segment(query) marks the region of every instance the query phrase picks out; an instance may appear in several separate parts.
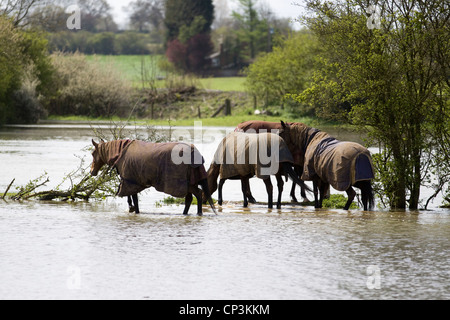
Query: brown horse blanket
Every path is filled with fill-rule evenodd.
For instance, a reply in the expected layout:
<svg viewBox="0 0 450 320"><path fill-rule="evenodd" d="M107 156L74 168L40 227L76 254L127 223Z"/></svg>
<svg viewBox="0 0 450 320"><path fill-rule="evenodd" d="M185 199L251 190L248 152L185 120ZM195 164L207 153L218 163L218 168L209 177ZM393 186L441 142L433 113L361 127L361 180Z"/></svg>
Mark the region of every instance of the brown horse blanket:
<svg viewBox="0 0 450 320"><path fill-rule="evenodd" d="M200 180L206 179L207 175L203 165L204 159L194 145L190 145L183 143L152 143L135 140L118 140L115 144L111 144L108 152L110 155L108 163L117 169L120 175L121 179L118 195L122 197L136 194L149 187L155 187L156 190L169 194L175 197L185 197L188 193L189 185L197 185Z"/></svg>
<svg viewBox="0 0 450 320"><path fill-rule="evenodd" d="M252 176L256 175L259 178L264 179L277 173L279 169L279 163L286 162L293 163L293 158L286 144L282 138L275 134L268 133L254 134L249 134L238 132L232 132L223 139L218 148L214 156L214 162L221 165L220 172L221 179L227 179L238 176Z"/></svg>
<svg viewBox="0 0 450 320"><path fill-rule="evenodd" d="M305 160L302 180L312 180L316 174L324 181L328 182L335 189L339 191L345 191L351 186L359 181L370 180L374 178L373 167L369 150L359 144L352 142L342 142L332 137L325 132L316 132L312 139L308 143L305 154Z"/></svg>

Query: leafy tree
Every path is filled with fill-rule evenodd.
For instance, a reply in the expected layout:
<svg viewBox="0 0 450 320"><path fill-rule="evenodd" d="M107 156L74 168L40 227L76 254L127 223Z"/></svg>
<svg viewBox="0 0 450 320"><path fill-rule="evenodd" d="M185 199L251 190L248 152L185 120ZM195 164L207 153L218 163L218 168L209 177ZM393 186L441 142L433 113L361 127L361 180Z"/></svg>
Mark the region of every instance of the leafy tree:
<svg viewBox="0 0 450 320"><path fill-rule="evenodd" d="M197 31L197 33L209 33L211 29L211 25L214 19L214 8L212 0L166 0L165 11L165 24L167 28L167 42L178 38L180 33L180 29L184 27L190 27L195 21L197 17L203 17L205 23Z"/></svg>
<svg viewBox="0 0 450 320"><path fill-rule="evenodd" d="M317 41L311 33L306 31L302 31L293 34L286 39L282 40L279 46L276 46L271 53L265 54L258 57L255 62L248 67L245 72L247 76L246 80L246 84L250 92L254 95L265 101L266 106L271 103L283 103L289 94L293 94L303 91L308 87L313 69L314 61L314 56L317 51Z"/></svg>
<svg viewBox="0 0 450 320"><path fill-rule="evenodd" d="M232 15L237 22L239 27L237 34L241 44L245 49L241 51L244 55L243 57L246 61L255 59L255 58L259 52L266 51L267 47L269 26L267 20L261 18L257 11L256 7L258 0L238 0L239 6L239 11L233 11Z"/></svg>
<svg viewBox="0 0 450 320"><path fill-rule="evenodd" d="M20 30L14 26L13 20L0 16L0 124L7 123L30 122L35 122L43 111L43 109L38 97L42 95L51 95L51 90L53 71L48 57L47 46L47 41L38 33Z"/></svg>
<svg viewBox="0 0 450 320"><path fill-rule="evenodd" d="M214 7L211 0L166 0L166 13L165 22L168 32L167 40L168 39L166 55L169 61L173 63L177 68L183 71L194 72L198 73L202 71L206 63L206 58L211 52L213 48L210 37L210 32L211 26L214 16Z"/></svg>
<svg viewBox="0 0 450 320"><path fill-rule="evenodd" d="M129 17L131 26L140 32L142 32L151 28L158 29L161 24L163 20L163 6L164 4L162 0L137 0L130 3L130 10L131 12Z"/></svg>
<svg viewBox="0 0 450 320"><path fill-rule="evenodd" d="M317 36L323 50L318 58L319 66L313 77L313 85L298 96L299 100L308 102L315 107L318 115L336 116L369 131L369 136L382 147L382 152L374 157L381 183L382 195L386 197L391 207L417 209L420 198L420 187L425 183L430 184L430 174L439 171L439 177L449 177L449 170L438 163L435 156L438 150L448 149L449 124L449 67L450 43L448 2L437 0L424 1L416 0L362 1L342 0L331 2L327 1L307 0L307 8L313 13L303 20ZM378 5L376 12L370 5ZM374 23L380 13L380 20Z"/></svg>
<svg viewBox="0 0 450 320"><path fill-rule="evenodd" d="M18 59L23 59L20 34L15 29L13 23L9 20L0 15L0 49L1 47L0 56L0 125L6 122L7 112L7 107L10 102L10 95L12 91L17 90L20 86L20 75L23 70L23 65L15 62Z"/></svg>

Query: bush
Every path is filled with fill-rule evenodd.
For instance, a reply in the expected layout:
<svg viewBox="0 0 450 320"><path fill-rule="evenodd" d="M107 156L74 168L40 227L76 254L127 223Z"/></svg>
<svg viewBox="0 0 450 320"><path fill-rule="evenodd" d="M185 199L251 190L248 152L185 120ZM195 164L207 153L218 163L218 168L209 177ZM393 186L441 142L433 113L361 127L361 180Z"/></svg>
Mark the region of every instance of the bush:
<svg viewBox="0 0 450 320"><path fill-rule="evenodd" d="M206 68L207 64L206 56L212 51L212 43L209 34L197 34L189 39L186 43L184 43L178 39L173 40L168 43L168 47L166 53L167 58L175 67L181 71L184 71L196 73L201 73Z"/></svg>
<svg viewBox="0 0 450 320"><path fill-rule="evenodd" d="M44 95L48 95L51 91L53 71L48 55L47 46L47 41L41 34L34 32L16 29L11 21L0 15L0 125L4 123L30 123L37 122L44 111L42 106L38 97Z"/></svg>
<svg viewBox="0 0 450 320"><path fill-rule="evenodd" d="M23 123L28 124L37 123L40 118L46 116L46 111L42 105L38 96L37 87L39 86L40 82L34 74L35 66L30 65L25 72L22 82L21 87L13 92L11 102L11 106L9 118L9 122L14 123Z"/></svg>
<svg viewBox="0 0 450 320"><path fill-rule="evenodd" d="M56 70L55 87L57 94L48 103L48 109L50 114L59 115L81 115L95 117L109 117L113 115L117 115L122 116L126 115L129 108L131 89L129 85L113 67L106 67L96 61L88 62L85 56L79 53L73 54L67 54L57 53L52 55L52 63Z"/></svg>
<svg viewBox="0 0 450 320"><path fill-rule="evenodd" d="M312 35L304 31L301 31L282 41L280 45L274 48L273 52L259 56L256 60L245 72L247 76L246 86L251 94L257 97L264 102L264 106L284 104L287 100L286 95L293 94L303 91L309 84L310 79L314 63L314 56L317 46L316 41ZM302 113L306 114L310 111L302 109ZM293 107L299 107L297 102Z"/></svg>

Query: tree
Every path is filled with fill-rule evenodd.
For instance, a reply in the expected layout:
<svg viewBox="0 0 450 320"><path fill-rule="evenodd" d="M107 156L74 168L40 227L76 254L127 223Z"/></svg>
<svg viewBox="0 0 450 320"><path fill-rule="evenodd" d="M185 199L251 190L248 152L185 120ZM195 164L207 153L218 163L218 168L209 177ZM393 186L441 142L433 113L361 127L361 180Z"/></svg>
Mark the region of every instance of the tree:
<svg viewBox="0 0 450 320"><path fill-rule="evenodd" d="M308 87L313 69L314 61L314 56L317 51L317 41L313 35L307 31L303 31L293 34L279 44L281 45L275 47L273 52L259 56L254 63L249 66L245 71L247 76L246 80L246 84L250 92L254 95L265 101L266 106L270 103L283 103L289 94L293 94L303 91Z"/></svg>
<svg viewBox="0 0 450 320"><path fill-rule="evenodd" d="M166 0L165 9L165 19L164 21L167 28L167 42L178 38L181 27L190 27L198 17L203 17L204 23L198 31L198 33L210 33L212 23L214 19L214 8L212 0Z"/></svg>
<svg viewBox="0 0 450 320"><path fill-rule="evenodd" d="M448 148L449 124L449 58L450 50L449 37L450 13L447 2L440 0L391 0L382 2L343 0L331 2L327 1L307 0L307 7L313 14L302 19L317 36L323 49L318 58L319 67L313 78L313 85L299 95L299 100L306 101L315 106L318 114L339 117L369 131L369 136L382 147L382 152L374 156L383 192L392 208L419 208L420 188L425 182L429 182L430 174L438 169L442 171L440 176L449 176L448 168L440 168L434 156L438 150Z"/></svg>
<svg viewBox="0 0 450 320"><path fill-rule="evenodd" d="M206 58L211 52L213 48L210 37L211 24L214 18L214 7L211 0L166 0L166 13L165 22L168 31L167 40L167 48L166 55L169 61L173 63L176 67L184 71L200 73L206 64Z"/></svg>
<svg viewBox="0 0 450 320"><path fill-rule="evenodd" d="M42 95L50 95L53 72L48 56L47 47L47 41L40 34L28 30L24 31L14 26L14 20L0 16L0 124L9 123L36 122L43 111L43 109L38 97Z"/></svg>
<svg viewBox="0 0 450 320"><path fill-rule="evenodd" d="M162 23L164 17L163 14L163 5L164 5L162 0L137 0L132 2L131 2L129 6L131 11L129 19L130 19L130 25L140 32L143 32L151 28L158 29Z"/></svg>
<svg viewBox="0 0 450 320"><path fill-rule="evenodd" d="M80 6L81 12L82 29L88 31L94 32L105 31L117 31L117 26L112 17L111 12L111 7L107 1L108 0L79 0L78 5Z"/></svg>
<svg viewBox="0 0 450 320"><path fill-rule="evenodd" d="M15 27L16 27L22 24L26 24L26 19L30 12L37 7L43 4L44 0L18 0L14 1L8 0L0 0L0 16L3 14L7 16L11 17L13 23Z"/></svg>
<svg viewBox="0 0 450 320"><path fill-rule="evenodd" d="M241 44L247 49L242 51L244 54L244 60L253 60L259 52L266 51L267 47L268 35L269 28L268 21L260 19L256 6L258 0L238 0L240 11L233 11L232 15L237 22L239 26L237 33Z"/></svg>

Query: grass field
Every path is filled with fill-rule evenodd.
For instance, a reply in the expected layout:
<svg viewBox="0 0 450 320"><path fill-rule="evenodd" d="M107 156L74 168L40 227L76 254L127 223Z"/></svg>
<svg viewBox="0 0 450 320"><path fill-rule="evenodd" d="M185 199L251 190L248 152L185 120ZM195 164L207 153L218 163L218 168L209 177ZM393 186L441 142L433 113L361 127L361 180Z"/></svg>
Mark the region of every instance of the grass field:
<svg viewBox="0 0 450 320"><path fill-rule="evenodd" d="M163 56L159 55L150 56L148 55L119 55L115 56L101 55L88 55L88 61L99 63L108 68L112 67L118 70L123 77L132 82L134 86L138 87L142 85L142 79L153 77L165 78L168 75L158 67L159 63ZM198 83L197 86L202 89L210 90L231 91L245 91L244 83L246 79L243 77L232 77L228 78L206 78L198 79ZM165 80L160 80L155 84L161 88L165 87Z"/></svg>

